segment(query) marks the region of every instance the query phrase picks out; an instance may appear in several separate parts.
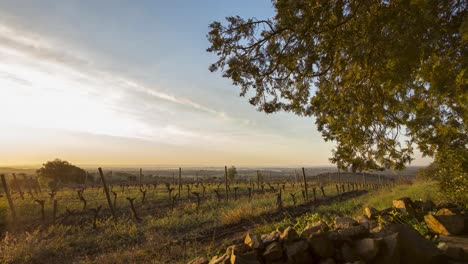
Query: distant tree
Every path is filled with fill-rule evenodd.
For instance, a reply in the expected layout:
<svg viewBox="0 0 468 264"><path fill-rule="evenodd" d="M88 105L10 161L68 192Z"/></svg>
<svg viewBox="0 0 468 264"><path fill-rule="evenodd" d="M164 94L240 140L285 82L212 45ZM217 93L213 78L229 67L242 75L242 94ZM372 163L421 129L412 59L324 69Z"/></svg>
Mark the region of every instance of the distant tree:
<svg viewBox="0 0 468 264"><path fill-rule="evenodd" d="M67 161L62 160L58 159L52 160L54 161L49 161L42 166L37 172L38 176L51 179L55 182L72 183L80 183L80 184L85 182L86 174L85 170L74 165L73 165Z"/></svg>
<svg viewBox="0 0 468 264"><path fill-rule="evenodd" d="M227 173L228 179L231 181L233 181L237 175L238 174L237 170L235 166L230 166L232 167L228 168Z"/></svg>

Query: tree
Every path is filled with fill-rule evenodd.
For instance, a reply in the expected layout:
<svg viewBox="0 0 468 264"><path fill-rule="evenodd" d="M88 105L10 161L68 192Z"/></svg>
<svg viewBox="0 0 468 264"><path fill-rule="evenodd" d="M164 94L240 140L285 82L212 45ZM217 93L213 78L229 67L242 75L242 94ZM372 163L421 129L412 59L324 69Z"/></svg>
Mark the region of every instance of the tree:
<svg viewBox="0 0 468 264"><path fill-rule="evenodd" d="M265 113L287 111L302 116L314 117L318 129L326 141L336 142L331 161L342 169L360 170L402 169L412 160L413 146L417 146L424 156L438 157L444 156L445 150L455 150L459 154L444 157L467 156L468 137L466 124L468 101L468 14L467 0L371 1L349 0L276 0L272 2L277 14L269 19L226 17L227 23L213 22L207 37L211 45L207 50L217 55L218 59L210 67L211 72L219 70L236 85L241 87L241 96L250 96L249 102Z"/></svg>
<svg viewBox="0 0 468 264"><path fill-rule="evenodd" d="M237 170L235 166L230 166L232 167L228 168L227 172L227 176L229 180L229 181L233 181L237 175Z"/></svg>
<svg viewBox="0 0 468 264"><path fill-rule="evenodd" d="M52 179L54 182L73 183L85 183L86 174L85 170L74 165L73 165L67 161L62 160L58 159L52 160L54 161L49 161L42 166L37 172L38 175L44 177Z"/></svg>

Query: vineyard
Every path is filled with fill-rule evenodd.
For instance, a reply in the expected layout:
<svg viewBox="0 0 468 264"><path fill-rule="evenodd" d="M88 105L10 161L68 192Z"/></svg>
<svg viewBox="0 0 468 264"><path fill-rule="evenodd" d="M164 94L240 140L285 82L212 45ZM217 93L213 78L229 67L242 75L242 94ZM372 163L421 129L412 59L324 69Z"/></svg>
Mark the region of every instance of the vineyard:
<svg viewBox="0 0 468 264"><path fill-rule="evenodd" d="M67 224L77 222L95 225L97 219L104 217L132 217L138 221L144 216L149 215L161 217L171 211L182 210L187 214L199 214L205 212L217 204L236 203L270 203L278 208L297 205L309 201L315 201L346 192L364 189L376 189L394 182L386 177L366 174L330 173L309 176L305 173L292 181L286 177L282 180L269 179L258 170L256 177L250 177L229 182L227 178L227 172L224 180L202 179L195 180L191 177L183 177L180 169L177 179L169 178L159 178L152 181L139 184L131 183L107 183L101 170L101 185L94 184L63 187L57 190L40 188L39 184L32 184L25 189L14 184L16 178L4 181L7 190L0 204L4 209L7 205L10 209L4 218L7 223L15 223L9 228L22 227L39 224L44 225L56 223ZM8 198L12 201L8 205ZM7 182L14 183L8 186Z"/></svg>
<svg viewBox="0 0 468 264"><path fill-rule="evenodd" d="M98 172L91 172L89 176L98 176L95 181L80 185L51 188L42 186L32 178L27 185L14 184L20 180L16 175L2 175L3 190L0 199L0 225L8 232L16 232L34 230L51 226L68 226L85 230L101 230L105 227L130 221L138 225L151 226L160 233L170 234L174 239L165 243L163 251L177 262L185 257L169 253L175 250L183 250L187 244L202 243L216 243L236 233L241 233L248 229L284 219L285 215L298 216L310 211L315 206L343 200L360 195L370 190L389 189L395 185L395 179L388 175L359 174L338 172L316 173L303 169L290 174L256 170L244 173L234 179L228 179L227 169L214 171L209 176L191 175L180 169L155 177L144 177L141 171L129 180L119 180L111 173L103 171L99 168Z"/></svg>

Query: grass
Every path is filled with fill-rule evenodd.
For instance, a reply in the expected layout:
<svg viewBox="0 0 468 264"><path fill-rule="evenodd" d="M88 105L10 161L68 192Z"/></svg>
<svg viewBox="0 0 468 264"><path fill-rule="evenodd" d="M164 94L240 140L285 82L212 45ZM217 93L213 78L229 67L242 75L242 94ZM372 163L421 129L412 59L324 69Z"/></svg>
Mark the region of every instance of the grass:
<svg viewBox="0 0 468 264"><path fill-rule="evenodd" d="M335 202L329 205L325 205L317 207L311 212L295 218L286 215L283 220L272 225L263 226L257 229L257 233L267 233L279 228L284 228L288 226L293 226L297 232L301 232L309 224L319 221L323 221L333 227L335 218L341 216L348 216L355 217L364 214L364 208L369 206L381 210L392 207L392 201L402 197L409 197L413 200L431 200L437 203L446 201L445 197L438 191L438 187L435 182L427 181L416 181L415 183L399 185L391 189L382 189L369 192L364 195L343 201ZM422 233L424 228L420 227Z"/></svg>
<svg viewBox="0 0 468 264"><path fill-rule="evenodd" d="M0 240L0 263L61 263L65 262L82 263L123 263L136 262L169 263L185 263L195 256L211 256L218 253L223 244L230 244L235 236L226 236L221 239L213 239L216 232L223 232L246 221L262 219L262 215L276 213L276 195L268 193L264 195L256 195L250 204L245 196L236 201L232 199L228 202L224 201L220 203L213 197L204 201L198 210L194 201L179 203L174 211L168 210L142 214L140 223L132 220L130 213L123 213L116 222L108 217L99 218L96 230L89 223L82 225L59 225L40 226L30 231L6 232ZM253 224L257 233L266 233L277 228L294 227L299 233L310 223L322 220L331 224L336 216L347 215L355 216L363 213L363 207L368 206L383 209L391 206L394 199L407 196L415 200L431 199L435 202L440 202L444 198L438 193L436 184L429 182L417 182L413 184L397 186L391 190L375 190L354 198L312 208L309 212L295 218L285 212L278 211L280 221L275 222L271 219L264 219ZM283 205L288 208L293 208L293 203L288 194L294 190L287 190L283 196ZM328 186L327 195L335 195L334 186ZM138 204L138 210L144 211L145 205ZM166 196L162 192L161 199ZM297 201L302 202L300 196Z"/></svg>

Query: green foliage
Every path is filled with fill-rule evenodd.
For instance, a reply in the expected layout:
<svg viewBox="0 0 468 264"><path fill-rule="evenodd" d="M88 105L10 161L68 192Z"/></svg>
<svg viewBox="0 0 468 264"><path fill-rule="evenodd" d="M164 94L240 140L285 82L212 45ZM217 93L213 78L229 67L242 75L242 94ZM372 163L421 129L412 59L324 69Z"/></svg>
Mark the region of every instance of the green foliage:
<svg viewBox="0 0 468 264"><path fill-rule="evenodd" d="M406 224L410 225L423 236L429 239L431 238L430 231L424 221L418 221L415 217L411 216L405 216L403 215L399 212L394 209L390 212L393 221L398 222L396 223Z"/></svg>
<svg viewBox="0 0 468 264"><path fill-rule="evenodd" d="M51 178L54 182L73 183L85 183L86 174L85 170L82 169L66 161L58 159L52 160L54 161L49 161L42 166L36 173L41 177Z"/></svg>
<svg viewBox="0 0 468 264"><path fill-rule="evenodd" d="M445 193L452 201L460 203L468 204L468 151L465 146L460 146L457 148L445 148L439 152L436 158L436 162L440 165L435 173L435 179L439 182L441 191Z"/></svg>
<svg viewBox="0 0 468 264"><path fill-rule="evenodd" d="M241 96L250 96L249 102L263 112L270 113L282 110L305 116L314 116L318 128L326 141L336 141L331 160L341 168L349 168L354 171L375 170L384 168L401 169L412 160L413 147L415 143L424 155L434 156L444 147L468 146L466 119L468 95L467 1L362 1L310 0L300 1L276 0L272 3L277 12L273 18L261 20L256 18L244 19L238 16L227 17L227 23L214 22L210 24L208 39L211 45L207 50L218 55L218 60L209 67L211 71L221 70L224 77L231 79L233 84L241 87Z"/></svg>

